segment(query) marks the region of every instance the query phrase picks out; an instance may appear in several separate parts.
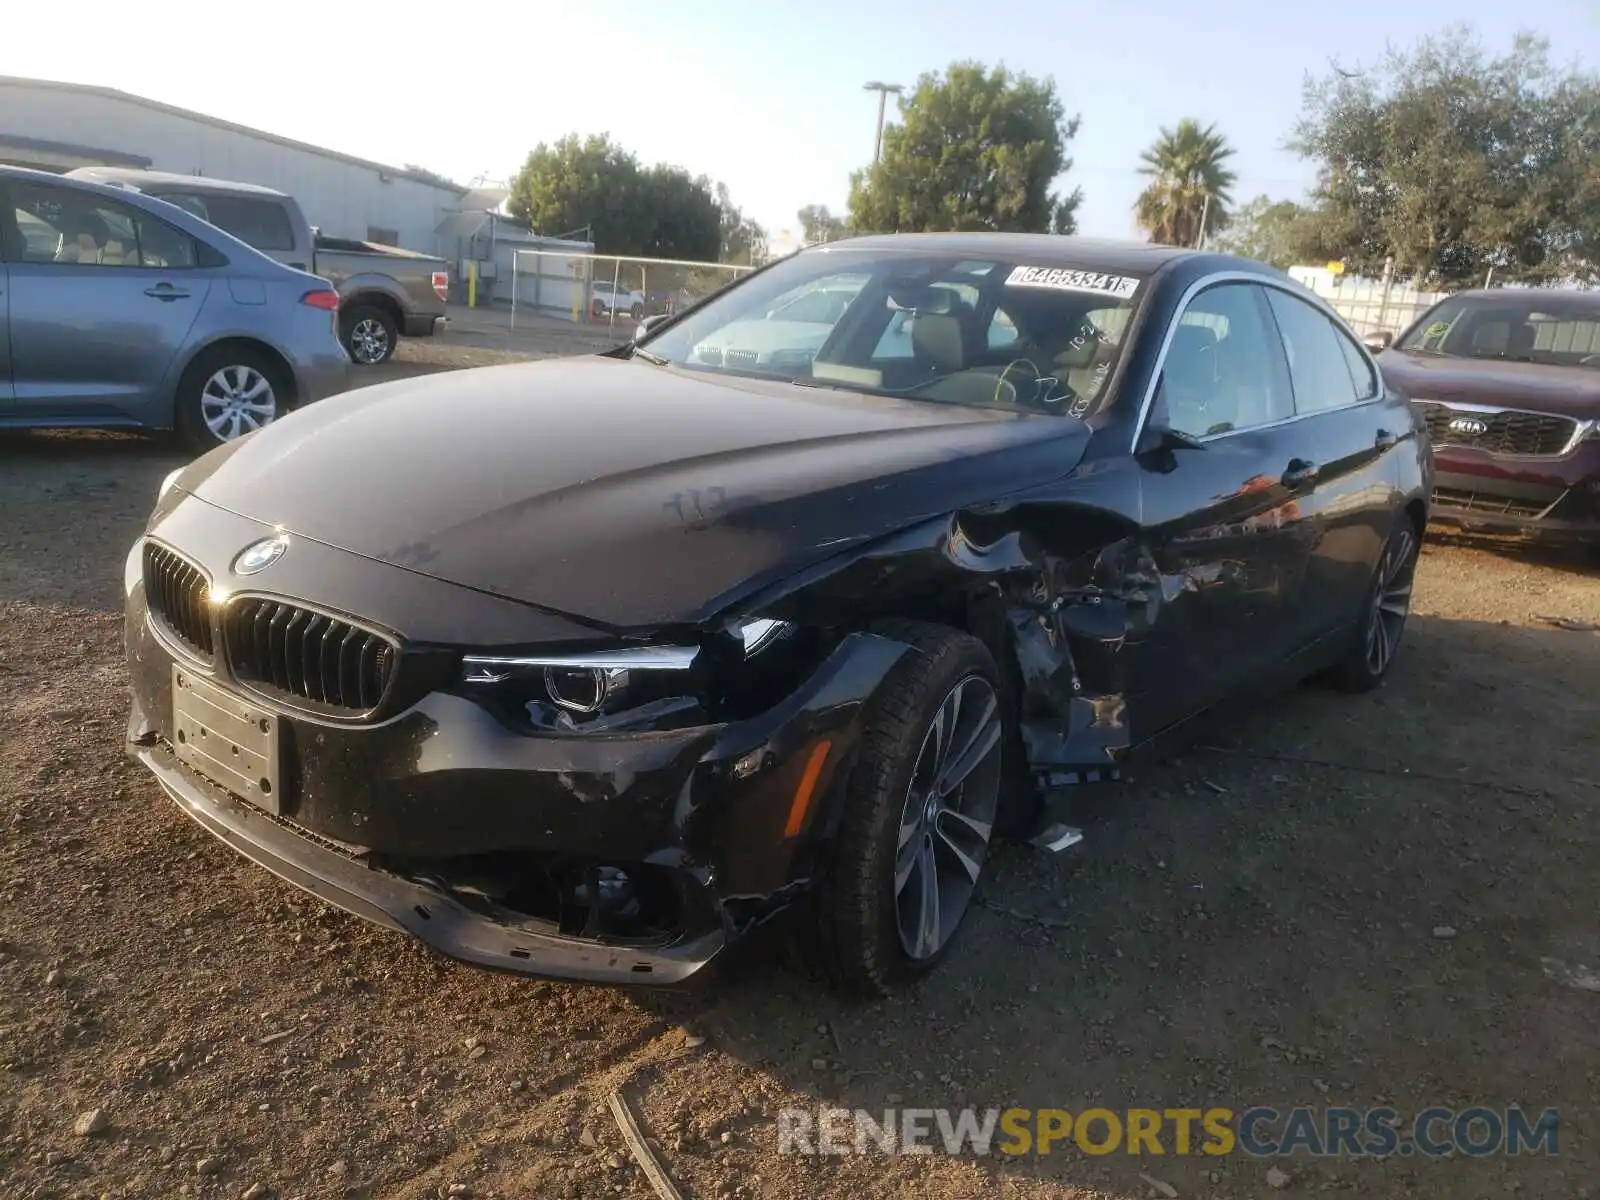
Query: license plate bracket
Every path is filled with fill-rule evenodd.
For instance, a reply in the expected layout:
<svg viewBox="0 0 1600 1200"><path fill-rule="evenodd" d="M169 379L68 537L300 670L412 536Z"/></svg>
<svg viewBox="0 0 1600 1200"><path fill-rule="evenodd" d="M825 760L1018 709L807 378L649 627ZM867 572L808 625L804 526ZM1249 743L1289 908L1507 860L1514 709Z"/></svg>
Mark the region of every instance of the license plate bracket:
<svg viewBox="0 0 1600 1200"><path fill-rule="evenodd" d="M263 810L278 816L281 810L279 716L248 703L187 668L175 663L172 668L173 723L170 742L178 759L204 777Z"/></svg>

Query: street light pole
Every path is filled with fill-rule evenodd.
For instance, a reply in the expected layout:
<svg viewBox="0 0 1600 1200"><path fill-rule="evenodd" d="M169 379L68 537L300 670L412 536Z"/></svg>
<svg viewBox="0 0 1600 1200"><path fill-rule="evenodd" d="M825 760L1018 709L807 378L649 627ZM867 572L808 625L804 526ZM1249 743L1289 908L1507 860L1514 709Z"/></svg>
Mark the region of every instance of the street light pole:
<svg viewBox="0 0 1600 1200"><path fill-rule="evenodd" d="M887 94L901 94L904 89L903 85L885 83L878 81L872 81L863 85L864 90L877 92L879 96L874 157L874 163L880 161Z"/></svg>

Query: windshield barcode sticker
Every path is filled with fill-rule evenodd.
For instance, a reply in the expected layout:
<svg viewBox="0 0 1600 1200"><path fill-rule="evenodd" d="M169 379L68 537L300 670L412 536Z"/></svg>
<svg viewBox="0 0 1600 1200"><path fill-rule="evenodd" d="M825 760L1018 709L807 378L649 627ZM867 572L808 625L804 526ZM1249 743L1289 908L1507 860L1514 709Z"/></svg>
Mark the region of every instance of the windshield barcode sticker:
<svg viewBox="0 0 1600 1200"><path fill-rule="evenodd" d="M1032 287L1108 294L1123 298L1131 297L1138 286L1139 279L1118 275L1060 268L1019 266L1013 269L1006 281L1006 286Z"/></svg>

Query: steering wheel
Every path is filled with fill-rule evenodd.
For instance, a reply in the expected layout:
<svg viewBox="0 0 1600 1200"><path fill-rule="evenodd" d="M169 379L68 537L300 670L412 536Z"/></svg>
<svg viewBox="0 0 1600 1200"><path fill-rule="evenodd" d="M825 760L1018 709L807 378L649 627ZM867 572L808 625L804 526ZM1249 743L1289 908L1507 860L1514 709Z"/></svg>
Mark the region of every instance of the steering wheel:
<svg viewBox="0 0 1600 1200"><path fill-rule="evenodd" d="M1002 393L1009 384L1013 394L1013 402L1047 411L1053 411L1064 402L1076 399L1072 389L1055 376L1045 376L1040 369L1030 358L1018 358L1009 362L999 374L992 401L997 404L1002 403ZM1031 379L1024 381L1031 386L1031 394L1026 394L1010 377L1013 370L1025 366L1031 374Z"/></svg>

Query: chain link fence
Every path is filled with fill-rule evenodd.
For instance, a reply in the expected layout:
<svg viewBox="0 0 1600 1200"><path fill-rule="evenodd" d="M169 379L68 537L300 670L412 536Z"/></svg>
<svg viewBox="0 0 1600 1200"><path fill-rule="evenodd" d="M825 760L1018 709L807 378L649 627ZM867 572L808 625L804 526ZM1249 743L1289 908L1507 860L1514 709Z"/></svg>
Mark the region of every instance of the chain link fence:
<svg viewBox="0 0 1600 1200"><path fill-rule="evenodd" d="M1447 293L1421 291L1409 284L1387 279L1374 279L1335 274L1324 267L1296 267L1289 268L1289 274L1323 299L1344 318L1359 336L1380 332L1399 333Z"/></svg>
<svg viewBox="0 0 1600 1200"><path fill-rule="evenodd" d="M647 316L674 313L716 292L754 269L750 266L679 260L552 251L519 250L514 254L510 321L514 330L519 315L564 319L579 323L603 325L631 335L636 322Z"/></svg>

